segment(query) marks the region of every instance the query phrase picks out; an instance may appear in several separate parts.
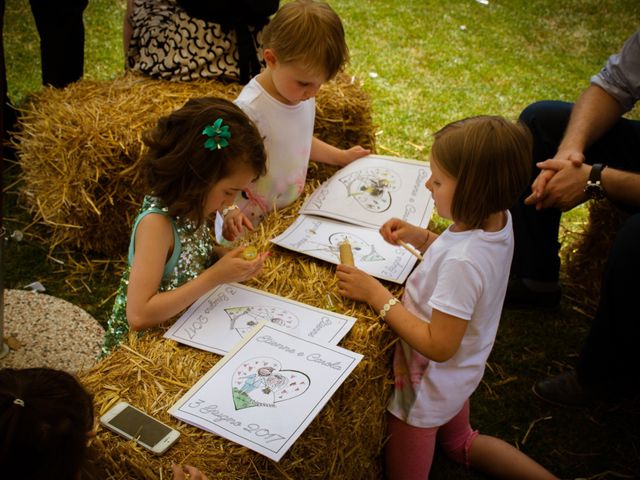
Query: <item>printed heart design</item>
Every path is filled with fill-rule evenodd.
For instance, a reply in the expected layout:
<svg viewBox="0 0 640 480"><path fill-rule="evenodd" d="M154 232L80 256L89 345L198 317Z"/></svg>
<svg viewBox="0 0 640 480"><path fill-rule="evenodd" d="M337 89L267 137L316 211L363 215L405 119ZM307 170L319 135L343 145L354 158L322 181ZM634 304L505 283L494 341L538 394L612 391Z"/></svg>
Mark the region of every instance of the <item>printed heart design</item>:
<svg viewBox="0 0 640 480"><path fill-rule="evenodd" d="M362 207L371 212L380 213L389 209L392 202L391 192L397 191L401 185L400 177L393 171L383 168L374 168L355 172L340 179L347 189L349 197L353 197Z"/></svg>
<svg viewBox="0 0 640 480"><path fill-rule="evenodd" d="M236 410L247 408L264 406L269 407L275 407L277 403L283 402L302 395L309 388L310 380L306 374L295 370L283 370L279 361L269 357L256 357L241 363L234 373L232 379L232 395Z"/></svg>
<svg viewBox="0 0 640 480"><path fill-rule="evenodd" d="M264 320L286 328L292 329L298 326L299 320L294 314L282 308L270 306L246 306L244 307L233 307L224 309L230 319L230 329L235 329L242 338L243 336L260 322Z"/></svg>

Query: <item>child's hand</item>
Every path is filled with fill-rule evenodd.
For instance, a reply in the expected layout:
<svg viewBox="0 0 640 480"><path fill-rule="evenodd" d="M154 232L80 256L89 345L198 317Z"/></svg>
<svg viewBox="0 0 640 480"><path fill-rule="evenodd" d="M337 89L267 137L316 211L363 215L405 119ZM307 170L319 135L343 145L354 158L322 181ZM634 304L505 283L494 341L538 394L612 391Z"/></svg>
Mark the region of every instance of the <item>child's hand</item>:
<svg viewBox="0 0 640 480"><path fill-rule="evenodd" d="M416 245L415 241L418 241L417 245L419 245L423 242L418 237L418 233L415 226L407 222L397 218L392 218L383 224L379 231L380 233L387 242L393 245L398 245L400 240Z"/></svg>
<svg viewBox="0 0 640 480"><path fill-rule="evenodd" d="M197 468L190 465L186 465L183 467L179 465L172 464L173 480L185 480L186 478L185 474L189 475L190 480L208 480L207 476Z"/></svg>
<svg viewBox="0 0 640 480"><path fill-rule="evenodd" d="M344 166L360 158L368 155L371 153L369 149L366 149L358 145L346 150L341 150L340 158L338 162L340 166Z"/></svg>
<svg viewBox="0 0 640 480"><path fill-rule="evenodd" d="M237 209L235 209L228 212L226 216L224 216L224 221L222 230L222 234L225 239L229 241L234 241L239 234L246 228L252 231L254 230L252 223L244 214Z"/></svg>
<svg viewBox="0 0 640 480"><path fill-rule="evenodd" d="M355 300L370 303L372 299L380 297L381 298L390 296L389 292L380 282L370 275L354 267L343 264L338 264L336 274L338 278L338 292L345 297Z"/></svg>
<svg viewBox="0 0 640 480"><path fill-rule="evenodd" d="M258 274L261 270L265 260L269 254L268 252L258 254L254 260L246 260L243 256L243 251L245 247L237 247L230 251L222 257L213 265L207 270L215 274L220 283L241 282L246 280Z"/></svg>
<svg viewBox="0 0 640 480"><path fill-rule="evenodd" d="M399 245L399 241L403 241L412 245L423 253L429 245L438 236L429 232L429 230L413 225L397 218L393 218L384 224L379 230L385 241L393 245Z"/></svg>

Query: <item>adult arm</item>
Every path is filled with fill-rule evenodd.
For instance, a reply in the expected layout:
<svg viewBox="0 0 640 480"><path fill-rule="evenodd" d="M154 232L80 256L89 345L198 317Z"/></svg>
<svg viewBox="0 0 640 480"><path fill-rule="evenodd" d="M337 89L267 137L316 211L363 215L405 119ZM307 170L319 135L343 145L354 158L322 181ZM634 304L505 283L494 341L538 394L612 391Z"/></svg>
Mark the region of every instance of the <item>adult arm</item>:
<svg viewBox="0 0 640 480"><path fill-rule="evenodd" d="M563 160L572 162L577 169L584 160L584 151L607 132L618 120L622 114L630 110L640 98L640 29L626 41L619 53L610 56L604 68L591 78L591 85L579 98L574 107L563 139L553 160ZM564 168L560 174L573 178L555 179L560 173L559 169L544 169L532 185L532 194L524 203L535 204L538 209L552 206L562 208L575 203L576 198L570 198L571 194L563 195L558 184L577 183L582 180L582 172ZM560 201L555 202L544 198L548 195Z"/></svg>
<svg viewBox="0 0 640 480"><path fill-rule="evenodd" d="M540 208L555 207L564 211L568 210L585 201L587 197L584 192L584 187L590 174L592 167L586 164L575 165L563 160L550 159L539 163L538 166L546 171L554 172L555 174L546 191L546 195L540 201ZM605 195L610 200L627 205L640 206L640 174L607 167L602 171L601 182Z"/></svg>
<svg viewBox="0 0 640 480"><path fill-rule="evenodd" d="M560 208L566 210L572 208L586 199L582 192L587 181L589 168L583 168L584 152L588 147L604 135L620 118L623 112L620 103L600 87L592 84L579 98L573 108L566 132L555 156L549 161L558 162L564 162L563 167L553 162L554 168L549 168L549 163L541 162L537 166L543 170L532 185L532 194L524 200L526 204L535 204L538 209L552 207Z"/></svg>

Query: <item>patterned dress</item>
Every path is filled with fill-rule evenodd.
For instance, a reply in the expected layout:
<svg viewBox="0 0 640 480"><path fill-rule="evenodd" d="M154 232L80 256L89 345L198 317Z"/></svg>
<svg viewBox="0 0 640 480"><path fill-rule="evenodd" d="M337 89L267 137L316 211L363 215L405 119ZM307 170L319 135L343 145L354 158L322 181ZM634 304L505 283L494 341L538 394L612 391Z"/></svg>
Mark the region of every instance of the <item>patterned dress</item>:
<svg viewBox="0 0 640 480"><path fill-rule="evenodd" d="M262 53L262 31L269 18L251 20L253 24L246 24L239 20L229 25L225 25L190 16L177 0L135 0L129 19L132 29L132 35L127 51L127 67L131 70L153 77L175 81L186 81L219 78L245 83L253 76L259 73L264 63Z"/></svg>
<svg viewBox="0 0 640 480"><path fill-rule="evenodd" d="M169 217L167 208L163 206L157 198L150 196L146 196L140 211L134 223L132 230L127 266L123 273L111 315L108 321L102 352L102 356L106 355L115 347L124 341L129 331L129 326L126 316L127 291L131 266L133 260L135 235L138 224L148 214L155 213L167 216L171 220L174 234L174 247L172 255L165 267L160 285L159 292L171 290L195 278L204 270L214 263L213 240L211 233L210 225L206 222L199 227L191 220L178 217L174 218Z"/></svg>

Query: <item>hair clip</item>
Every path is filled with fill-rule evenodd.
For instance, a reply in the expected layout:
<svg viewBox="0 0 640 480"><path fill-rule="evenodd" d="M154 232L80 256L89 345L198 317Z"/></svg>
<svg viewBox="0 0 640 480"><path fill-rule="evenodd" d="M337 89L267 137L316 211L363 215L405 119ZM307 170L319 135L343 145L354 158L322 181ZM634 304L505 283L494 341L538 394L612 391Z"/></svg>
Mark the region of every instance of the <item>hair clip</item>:
<svg viewBox="0 0 640 480"><path fill-rule="evenodd" d="M22 399L16 398L15 398L13 402L13 404L20 405L18 406L24 407L25 405L24 401Z"/></svg>
<svg viewBox="0 0 640 480"><path fill-rule="evenodd" d="M218 118L212 125L207 125L201 133L209 137L204 144L205 148L213 151L227 147L229 144L229 140L231 136L228 125L222 125L222 118Z"/></svg>

